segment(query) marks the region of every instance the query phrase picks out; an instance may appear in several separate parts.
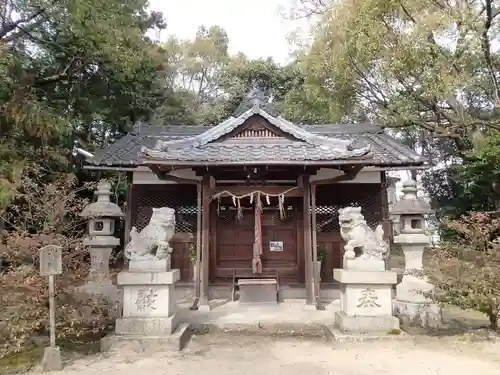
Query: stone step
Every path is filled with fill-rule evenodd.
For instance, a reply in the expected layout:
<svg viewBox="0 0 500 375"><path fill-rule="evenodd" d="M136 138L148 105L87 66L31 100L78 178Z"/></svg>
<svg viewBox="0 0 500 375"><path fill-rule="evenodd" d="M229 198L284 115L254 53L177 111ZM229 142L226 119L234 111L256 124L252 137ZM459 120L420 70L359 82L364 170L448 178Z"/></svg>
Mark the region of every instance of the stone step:
<svg viewBox="0 0 500 375"><path fill-rule="evenodd" d="M237 280L237 285L239 289L239 298L240 304L278 304L278 283L276 279L252 278Z"/></svg>

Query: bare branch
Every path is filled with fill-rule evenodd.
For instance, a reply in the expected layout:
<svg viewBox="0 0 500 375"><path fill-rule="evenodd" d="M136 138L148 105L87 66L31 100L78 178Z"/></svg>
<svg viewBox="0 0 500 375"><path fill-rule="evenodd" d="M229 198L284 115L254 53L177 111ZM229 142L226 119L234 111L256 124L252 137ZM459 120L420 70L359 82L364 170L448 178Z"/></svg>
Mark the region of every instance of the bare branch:
<svg viewBox="0 0 500 375"><path fill-rule="evenodd" d="M6 34L8 34L24 24L32 21L38 17L43 13L44 13L44 9L39 9L39 10L30 16L25 18L22 18L14 22L11 22L4 25L0 30L0 40L1 40L8 35Z"/></svg>

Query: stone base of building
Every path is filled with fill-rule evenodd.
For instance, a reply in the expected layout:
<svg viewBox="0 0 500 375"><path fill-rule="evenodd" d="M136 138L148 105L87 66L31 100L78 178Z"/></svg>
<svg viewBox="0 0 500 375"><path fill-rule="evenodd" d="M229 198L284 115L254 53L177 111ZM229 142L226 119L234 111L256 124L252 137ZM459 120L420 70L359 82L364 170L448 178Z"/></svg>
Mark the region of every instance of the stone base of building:
<svg viewBox="0 0 500 375"><path fill-rule="evenodd" d="M392 331L399 330L399 319L393 316L347 316L344 312L340 311L335 313L335 325L341 333L373 333L388 334Z"/></svg>
<svg viewBox="0 0 500 375"><path fill-rule="evenodd" d="M101 352L105 352L116 351L125 346L129 349L137 352L160 351L179 351L185 348L191 337L191 327L187 324L180 324L172 334L154 336L156 335L137 335L129 334L125 335L115 334L109 335L101 339L100 344Z"/></svg>
<svg viewBox="0 0 500 375"><path fill-rule="evenodd" d="M432 303L416 303L396 300L394 304L394 311L401 321L404 324L426 328L437 328L441 326L442 322L442 315L441 308L438 304Z"/></svg>

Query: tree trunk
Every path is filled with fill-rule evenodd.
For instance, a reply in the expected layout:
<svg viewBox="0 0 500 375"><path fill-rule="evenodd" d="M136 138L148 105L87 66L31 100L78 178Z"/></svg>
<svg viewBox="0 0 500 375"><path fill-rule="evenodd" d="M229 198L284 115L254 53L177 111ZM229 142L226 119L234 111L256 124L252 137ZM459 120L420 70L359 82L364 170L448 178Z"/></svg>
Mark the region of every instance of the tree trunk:
<svg viewBox="0 0 500 375"><path fill-rule="evenodd" d="M498 331L498 321L497 310L495 309L496 308L490 307L486 313L487 313L489 319L490 325L490 327L489 328L494 331Z"/></svg>

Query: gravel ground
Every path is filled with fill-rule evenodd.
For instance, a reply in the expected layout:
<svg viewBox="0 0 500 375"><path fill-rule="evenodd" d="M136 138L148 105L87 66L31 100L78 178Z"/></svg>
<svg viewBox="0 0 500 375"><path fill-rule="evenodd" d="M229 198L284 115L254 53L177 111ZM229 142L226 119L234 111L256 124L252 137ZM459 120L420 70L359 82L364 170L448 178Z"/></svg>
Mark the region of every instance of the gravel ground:
<svg viewBox="0 0 500 375"><path fill-rule="evenodd" d="M492 375L500 374L500 343L475 342L453 338L428 338L420 339L416 342L404 341L388 341L342 344L334 344L319 340L308 340L232 335L219 333L207 335L195 336L183 352L173 353L134 353L126 348L115 354L94 356L80 359L67 366L62 372L52 373L52 375L132 375L147 374L162 375L207 374L230 375L266 375L273 374L300 375L304 374L369 375L386 374L423 375L427 374L454 375L481 373Z"/></svg>

